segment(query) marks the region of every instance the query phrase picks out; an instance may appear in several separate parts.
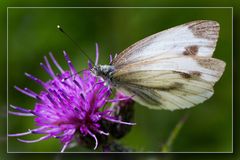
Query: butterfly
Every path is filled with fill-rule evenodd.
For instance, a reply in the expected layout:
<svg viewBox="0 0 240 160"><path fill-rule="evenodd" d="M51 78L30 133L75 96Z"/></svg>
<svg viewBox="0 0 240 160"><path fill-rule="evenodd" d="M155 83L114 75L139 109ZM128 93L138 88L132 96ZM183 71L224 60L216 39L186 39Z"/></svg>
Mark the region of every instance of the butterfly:
<svg viewBox="0 0 240 160"><path fill-rule="evenodd" d="M161 109L172 110L189 108L203 102L211 97L214 93L213 86L221 77L225 68L225 62L219 59L211 58L215 49L219 34L220 26L218 22L209 20L197 20L174 27L152 35L137 42L124 50L113 59L109 65L95 65L91 70L95 75L101 77L113 87L127 95L132 97L134 100L144 106L154 109Z"/></svg>

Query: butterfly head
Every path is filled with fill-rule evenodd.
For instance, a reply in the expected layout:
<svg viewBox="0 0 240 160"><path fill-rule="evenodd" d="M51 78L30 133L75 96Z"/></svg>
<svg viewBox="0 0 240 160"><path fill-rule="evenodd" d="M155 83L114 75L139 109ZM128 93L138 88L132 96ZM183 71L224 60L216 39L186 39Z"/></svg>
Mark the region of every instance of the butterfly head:
<svg viewBox="0 0 240 160"><path fill-rule="evenodd" d="M113 74L115 70L114 66L108 65L95 65L91 70L92 73L96 76L102 77L102 78L106 80L110 80L112 76L112 74Z"/></svg>

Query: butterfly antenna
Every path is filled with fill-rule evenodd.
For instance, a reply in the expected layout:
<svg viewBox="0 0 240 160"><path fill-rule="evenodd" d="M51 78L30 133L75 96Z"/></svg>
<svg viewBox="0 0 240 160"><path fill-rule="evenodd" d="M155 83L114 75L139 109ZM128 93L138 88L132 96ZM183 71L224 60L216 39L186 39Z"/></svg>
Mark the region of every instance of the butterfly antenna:
<svg viewBox="0 0 240 160"><path fill-rule="evenodd" d="M84 69L82 70L77 72L69 76L62 79L61 81L63 82L70 78L71 78L77 75L78 74L79 74L87 70L88 69Z"/></svg>
<svg viewBox="0 0 240 160"><path fill-rule="evenodd" d="M60 25L57 25L58 30L64 34L64 35L68 37L68 39L70 39L81 52L84 56L88 58L88 61L89 59L91 63L94 64L93 60L85 53L74 39L67 33L66 33Z"/></svg>

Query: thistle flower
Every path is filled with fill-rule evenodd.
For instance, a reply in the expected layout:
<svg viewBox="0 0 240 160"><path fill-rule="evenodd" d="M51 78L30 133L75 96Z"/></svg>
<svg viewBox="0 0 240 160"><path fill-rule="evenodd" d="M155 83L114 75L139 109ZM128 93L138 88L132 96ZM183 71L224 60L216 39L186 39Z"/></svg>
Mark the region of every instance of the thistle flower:
<svg viewBox="0 0 240 160"><path fill-rule="evenodd" d="M44 59L46 64L40 63L41 67L50 75L52 79L46 82L43 81L27 73L24 74L30 79L41 85L45 89L38 94L28 88L22 89L16 86L15 89L24 94L35 99L37 101L33 110L27 109L17 106L10 105L10 107L18 111L16 112L9 111L10 114L21 116L35 116L36 129L30 129L26 132L22 133L10 134L7 136L22 136L32 134L44 134L44 136L35 140L28 140L18 139L20 142L31 143L37 142L51 138L58 138L63 144L62 153L73 140L75 135L79 134L84 137L85 136L92 137L95 142L94 150L98 147L98 142L97 135L103 135L108 136L109 132L101 126L101 121L107 121L113 123L128 125L134 125L134 123L126 122L119 120L117 116L113 116L113 109L111 109L111 103L116 103L130 98L125 96L125 97L110 99L111 93L109 86L105 86L103 80L93 75L89 69L84 70L81 77L77 72L73 66L66 52L64 50L64 55L70 70L64 71L51 53L49 54L52 61L59 70L61 74L55 74L52 69L46 56ZM97 48L96 57L96 64L98 60L98 50Z"/></svg>

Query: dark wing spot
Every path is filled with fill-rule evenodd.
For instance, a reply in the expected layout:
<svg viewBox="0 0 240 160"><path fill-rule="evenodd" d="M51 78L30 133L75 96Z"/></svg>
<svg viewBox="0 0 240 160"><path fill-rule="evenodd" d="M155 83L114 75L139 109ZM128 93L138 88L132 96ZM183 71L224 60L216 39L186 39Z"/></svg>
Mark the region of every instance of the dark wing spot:
<svg viewBox="0 0 240 160"><path fill-rule="evenodd" d="M225 63L222 61L217 59L211 58L197 58L197 60L198 64L207 69L213 70L215 71L219 71L217 72L222 73L224 71L225 67Z"/></svg>
<svg viewBox="0 0 240 160"><path fill-rule="evenodd" d="M185 47L185 52L184 50L183 55L196 55L198 52L199 47L197 45L193 45L191 46Z"/></svg>
<svg viewBox="0 0 240 160"><path fill-rule="evenodd" d="M201 75L201 73L197 71L194 71L190 72L191 75L195 77L200 77Z"/></svg>
<svg viewBox="0 0 240 160"><path fill-rule="evenodd" d="M194 35L195 36L200 38L204 38L209 40L214 41L216 42L217 40L220 28L219 23L215 21L202 20L194 22L190 26L189 24L189 29L191 29L191 30Z"/></svg>
<svg viewBox="0 0 240 160"><path fill-rule="evenodd" d="M176 71L174 71L174 72L179 74L182 78L187 79L197 78L201 76L201 73L197 71L192 71L188 73Z"/></svg>
<svg viewBox="0 0 240 160"><path fill-rule="evenodd" d="M175 71L172 72L179 74L182 78L186 79L190 79L191 78L191 74L183 72Z"/></svg>
<svg viewBox="0 0 240 160"><path fill-rule="evenodd" d="M171 85L167 86L157 87L157 89L164 91L178 90L179 89L183 87L183 84L181 83L176 82Z"/></svg>

